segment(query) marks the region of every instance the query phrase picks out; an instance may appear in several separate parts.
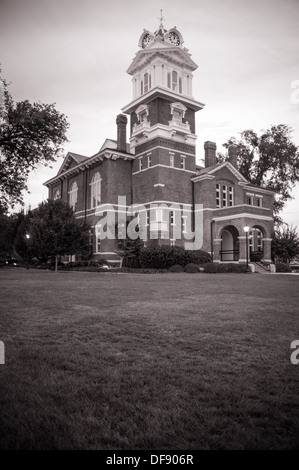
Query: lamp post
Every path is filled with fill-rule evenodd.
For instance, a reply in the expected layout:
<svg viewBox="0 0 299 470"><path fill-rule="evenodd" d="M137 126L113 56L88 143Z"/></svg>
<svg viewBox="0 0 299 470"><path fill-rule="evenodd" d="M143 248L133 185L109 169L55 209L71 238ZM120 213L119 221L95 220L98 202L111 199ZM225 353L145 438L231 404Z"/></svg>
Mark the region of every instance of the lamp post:
<svg viewBox="0 0 299 470"><path fill-rule="evenodd" d="M27 253L27 269L29 269L29 244L30 234L27 233L25 236L26 236Z"/></svg>
<svg viewBox="0 0 299 470"><path fill-rule="evenodd" d="M249 226L245 226L244 229L246 236L246 267L248 270L248 236L249 228L250 228Z"/></svg>

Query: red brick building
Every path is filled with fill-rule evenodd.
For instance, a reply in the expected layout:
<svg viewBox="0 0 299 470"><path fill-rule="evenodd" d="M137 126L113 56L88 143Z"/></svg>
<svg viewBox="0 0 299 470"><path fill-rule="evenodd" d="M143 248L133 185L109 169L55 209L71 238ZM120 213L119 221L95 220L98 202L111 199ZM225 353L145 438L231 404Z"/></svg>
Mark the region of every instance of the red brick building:
<svg viewBox="0 0 299 470"><path fill-rule="evenodd" d="M132 225L142 227L142 237L146 244L160 244L183 245L195 241L190 247L202 249L212 253L214 261L246 262L246 235L243 227L248 227L248 250L263 252L264 259L270 261L271 233L273 225L273 192L261 187L252 186L239 172L236 167L237 158L235 146L229 147L229 162L216 164L216 145L212 142L205 142L205 167L196 166L195 113L204 108L204 104L195 100L192 94L193 72L197 67L188 50L183 45L183 37L176 27L166 30L161 22L160 27L153 33L145 29L139 40L139 49L127 71L132 76L133 98L116 120L117 130L117 140L106 140L97 154L90 157L68 153L57 175L45 183L49 190L49 198L61 197L72 205L78 218L84 218L90 223L94 256L110 260L118 259L115 251L118 234L113 232L115 223L121 224L132 219ZM130 138L127 144L127 114L130 118Z"/></svg>

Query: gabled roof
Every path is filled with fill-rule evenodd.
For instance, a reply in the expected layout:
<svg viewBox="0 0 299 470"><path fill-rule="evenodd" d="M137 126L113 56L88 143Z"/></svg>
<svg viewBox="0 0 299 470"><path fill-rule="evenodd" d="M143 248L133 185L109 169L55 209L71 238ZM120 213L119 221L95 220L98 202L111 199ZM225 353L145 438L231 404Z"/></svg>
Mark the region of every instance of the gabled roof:
<svg viewBox="0 0 299 470"><path fill-rule="evenodd" d="M225 162L219 163L216 164L202 169L197 172L196 176L195 176L191 179L196 182L197 181L205 178L205 177L209 178L214 177L217 172L224 168L226 168L241 182L246 183L244 184L249 184L249 183L244 177L230 162L226 161Z"/></svg>
<svg viewBox="0 0 299 470"><path fill-rule="evenodd" d="M68 152L59 170L57 175L58 175L66 171L71 165L73 163L76 165L84 161L89 158L85 156L71 152Z"/></svg>
<svg viewBox="0 0 299 470"><path fill-rule="evenodd" d="M132 75L139 69L141 69L151 62L156 58L161 58L179 65L184 65L188 69L193 71L198 67L196 63L191 59L190 55L187 51L187 49L176 48L172 46L166 45L162 42L156 44L151 48L144 50L144 49L137 52L131 64L127 70L127 73Z"/></svg>

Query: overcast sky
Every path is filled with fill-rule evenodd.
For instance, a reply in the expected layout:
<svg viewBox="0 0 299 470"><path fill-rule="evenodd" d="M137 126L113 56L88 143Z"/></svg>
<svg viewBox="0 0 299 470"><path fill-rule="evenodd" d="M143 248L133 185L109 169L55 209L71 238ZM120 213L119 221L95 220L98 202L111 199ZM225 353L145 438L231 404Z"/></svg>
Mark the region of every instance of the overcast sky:
<svg viewBox="0 0 299 470"><path fill-rule="evenodd" d="M131 76L125 73L138 49L138 40L144 28L154 32L159 24L160 9L163 9L164 25L167 29L176 26L183 36L185 44L198 66L193 79L193 94L195 99L206 104L205 108L197 113L197 160L199 164L204 155L203 144L206 140L216 141L219 152L226 140L245 129L253 129L258 132L275 124L289 124L293 129L293 140L299 146L299 104L292 101L292 83L299 80L299 0L152 0L148 3L136 0L0 0L0 60L3 78L11 82L10 91L15 101L27 99L47 103L56 103L56 108L67 116L70 126L65 154L69 151L89 156L97 152L106 138L116 138L116 116L132 99ZM25 202L33 207L48 196L44 182L55 175L63 160L61 160L51 169L40 168L29 179L31 194L25 196ZM295 200L288 204L283 214L283 219L299 229L299 187L294 190Z"/></svg>

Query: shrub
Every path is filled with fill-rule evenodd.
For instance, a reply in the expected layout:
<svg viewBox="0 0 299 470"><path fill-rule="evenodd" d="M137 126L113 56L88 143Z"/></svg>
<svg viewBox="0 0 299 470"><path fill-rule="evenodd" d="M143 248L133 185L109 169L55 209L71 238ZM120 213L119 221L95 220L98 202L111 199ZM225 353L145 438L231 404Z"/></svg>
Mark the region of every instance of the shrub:
<svg viewBox="0 0 299 470"><path fill-rule="evenodd" d="M188 264L192 263L197 264L209 262L211 259L209 254L201 250L186 250L182 247L175 246L175 247L168 246L164 246L156 247L145 247L141 249L140 254L140 265L144 268L167 269L174 265L180 265L184 267Z"/></svg>
<svg viewBox="0 0 299 470"><path fill-rule="evenodd" d="M208 263L204 265L204 272L209 273L245 273L249 272L245 265L232 263Z"/></svg>
<svg viewBox="0 0 299 470"><path fill-rule="evenodd" d="M194 273L199 272L199 266L197 264L193 263L190 263L185 266L184 271L188 273Z"/></svg>
<svg viewBox="0 0 299 470"><path fill-rule="evenodd" d="M169 272L175 272L175 273L179 272L183 272L184 270L182 266L178 264L176 264L174 265L169 268Z"/></svg>
<svg viewBox="0 0 299 470"><path fill-rule="evenodd" d="M276 265L276 272L292 272L292 268L289 264L285 263L278 262Z"/></svg>

